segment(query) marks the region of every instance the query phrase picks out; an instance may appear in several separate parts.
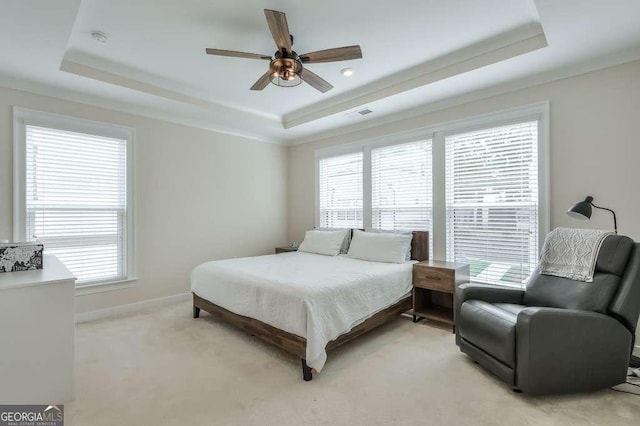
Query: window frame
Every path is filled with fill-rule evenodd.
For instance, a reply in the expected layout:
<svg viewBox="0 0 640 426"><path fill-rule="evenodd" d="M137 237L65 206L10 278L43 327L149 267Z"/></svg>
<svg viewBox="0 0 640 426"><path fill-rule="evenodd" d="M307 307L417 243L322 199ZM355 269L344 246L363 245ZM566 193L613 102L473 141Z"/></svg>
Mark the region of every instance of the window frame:
<svg viewBox="0 0 640 426"><path fill-rule="evenodd" d="M356 154L362 154L362 151L356 151L358 150L325 157L320 157L316 162L316 172L317 176L316 180L317 194L317 198L316 205L317 203L316 214L316 228L322 227L321 220L321 204L320 197L321 193L320 184L320 164L324 159L333 158L337 158L349 155ZM364 203L362 207L362 215L363 227L364 225ZM364 155L361 155L362 166L364 167ZM361 177L361 179L364 175L364 169ZM364 192L362 195L364 201ZM331 225L329 228L333 228Z"/></svg>
<svg viewBox="0 0 640 426"><path fill-rule="evenodd" d="M433 158L433 139L421 137L417 138L414 137L409 140L404 140L401 142L397 142L389 144L377 144L365 147L369 154L369 158L370 196L369 203L370 201L370 219L369 224L371 229L380 229L374 227L373 220L373 213L374 209L373 204L373 151L378 149L392 147L405 144L422 142L425 143L429 142L431 154L431 158L429 158L431 171L431 179L433 179L433 166L432 162ZM432 220L433 218L433 182L431 182L431 200ZM432 244L430 244L430 252L432 249ZM427 230L432 233L432 229ZM430 237L430 243L433 241Z"/></svg>
<svg viewBox="0 0 640 426"><path fill-rule="evenodd" d="M362 152L362 146L356 145L344 145L346 146L332 147L331 149L315 151L314 155L315 171L315 194L314 225L317 229L320 225L320 160L327 158L334 157ZM363 153L363 226L366 222L365 212L367 208L365 198L366 200L367 195L364 190L367 186L364 181L366 174L365 165L367 161L366 155Z"/></svg>
<svg viewBox="0 0 640 426"><path fill-rule="evenodd" d="M431 235L433 250L430 257L436 259L446 259L446 163L445 142L446 136L527 121L538 120L538 212L539 216L538 231L538 250L541 251L546 235L550 229L550 168L549 125L550 105L548 101L536 103L418 128L408 131L388 134L372 139L363 139L347 144L322 148L315 151L315 203L315 226L319 225L319 159L361 151L363 152L363 223L366 230L372 227L372 199L371 150L383 146L390 146L423 139L432 139L432 174L433 230Z"/></svg>
<svg viewBox="0 0 640 426"><path fill-rule="evenodd" d="M541 121L539 117L531 117L518 119L502 121L496 124L476 126L467 131L467 129L448 132L442 132L445 155L444 159L445 165L444 164L445 173L447 173L446 140L449 136L455 136L472 132L490 130L501 128L507 126L525 123L537 122L537 137L536 150L540 151L540 129ZM537 212L537 253L532 257L533 253L529 252L530 265L535 266L544 241L544 237L548 231L541 231L541 214L545 209L541 207L540 192L540 188L538 184L537 192L538 198L536 201ZM445 196L444 208L445 222L444 220L445 231L446 257L447 261L454 262L452 253L448 253L450 241L446 240L449 235L449 218L447 206L447 182L445 177L445 186L444 190ZM500 285L517 287L521 287L525 284L519 284L504 282L483 281L479 280L474 282L483 284ZM537 152L538 161L536 170L537 174L537 185L540 180L541 166L540 153ZM504 209L513 208L512 204L507 203L506 205L496 206L492 208Z"/></svg>
<svg viewBox="0 0 640 426"><path fill-rule="evenodd" d="M529 121L538 120L538 208L539 216L538 231L539 235L538 242L538 250L541 251L546 235L550 230L550 192L549 188L550 180L549 119L549 101L536 104L457 121L449 124L446 128L436 134L439 144L442 148L442 160L443 173L446 174L445 161L445 145L447 136L481 130ZM441 207L443 217L446 216L446 202ZM446 194L446 188L443 186L443 198ZM446 185L446 179L443 179L443 185ZM446 247L446 236L444 243Z"/></svg>
<svg viewBox="0 0 640 426"><path fill-rule="evenodd" d="M126 202L127 219L126 228L126 258L127 276L123 279L76 286L76 295L90 294L131 287L136 279L135 236L134 179L135 129L129 127L29 109L14 107L13 112L14 143L13 160L13 237L16 242L26 239L26 129L28 125L126 140L126 189L127 193Z"/></svg>

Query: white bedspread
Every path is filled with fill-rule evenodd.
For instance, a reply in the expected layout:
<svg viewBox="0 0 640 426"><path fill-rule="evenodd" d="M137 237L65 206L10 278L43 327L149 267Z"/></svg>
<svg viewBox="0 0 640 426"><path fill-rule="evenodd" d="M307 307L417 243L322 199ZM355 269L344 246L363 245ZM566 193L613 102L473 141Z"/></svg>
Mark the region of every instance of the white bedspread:
<svg viewBox="0 0 640 426"><path fill-rule="evenodd" d="M327 359L325 349L326 344L378 312L398 301L410 292L412 285L412 262L396 264L363 261L349 258L343 255L333 257L301 252L214 261L202 264L193 270L191 276L192 291L197 295L234 313L256 319L283 330L307 339L306 358L307 364L319 372Z"/></svg>

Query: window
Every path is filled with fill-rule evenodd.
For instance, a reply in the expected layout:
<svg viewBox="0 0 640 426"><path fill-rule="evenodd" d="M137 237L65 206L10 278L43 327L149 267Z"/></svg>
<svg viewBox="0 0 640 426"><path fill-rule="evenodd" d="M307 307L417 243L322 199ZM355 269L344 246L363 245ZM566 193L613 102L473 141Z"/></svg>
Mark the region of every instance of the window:
<svg viewBox="0 0 640 426"><path fill-rule="evenodd" d="M363 159L362 152L355 153L319 159L319 226L331 228L363 228L363 175L362 171Z"/></svg>
<svg viewBox="0 0 640 426"><path fill-rule="evenodd" d="M17 139L21 164L16 165L19 188L16 238L41 241L44 245L46 254L56 255L77 277L77 285L91 285L132 279L131 243L132 229L129 159L132 136L116 127L110 132L99 127L89 134L92 127L82 120L77 127L82 131L73 131L74 120L52 116L42 122L42 114L20 113L22 137Z"/></svg>
<svg viewBox="0 0 640 426"><path fill-rule="evenodd" d="M432 199L431 140L398 144L372 149L371 154L372 203L372 228L391 230L421 230L432 231Z"/></svg>
<svg viewBox="0 0 640 426"><path fill-rule="evenodd" d="M538 143L538 121L527 122L492 128L446 137L446 208L447 260L470 263L472 280L495 284L522 284L534 269L538 259L538 228L539 224L537 147Z"/></svg>
<svg viewBox="0 0 640 426"><path fill-rule="evenodd" d="M467 119L366 142L359 146L351 145L325 148L316 152L318 171L318 226L397 230L426 230L430 232L430 258L469 263L473 282L520 286L524 284L537 264L541 243L549 229L548 194L548 103L542 103L484 116Z"/></svg>

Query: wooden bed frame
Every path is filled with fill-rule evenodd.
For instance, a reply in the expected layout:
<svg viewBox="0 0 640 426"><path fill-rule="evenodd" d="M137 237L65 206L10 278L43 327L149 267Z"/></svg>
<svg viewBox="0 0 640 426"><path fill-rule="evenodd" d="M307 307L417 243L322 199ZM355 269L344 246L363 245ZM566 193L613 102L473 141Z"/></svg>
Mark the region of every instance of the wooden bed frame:
<svg viewBox="0 0 640 426"><path fill-rule="evenodd" d="M312 380L312 370L306 363L306 339L274 327L258 320L233 313L193 293L193 318L198 318L201 309L206 311L220 319L241 329L296 356L300 357L302 366L303 380L308 381ZM327 352L394 319L401 314L411 309L411 294L396 303L379 312L327 344L325 348ZM411 259L421 261L429 259L429 244L428 231L414 231L411 247Z"/></svg>

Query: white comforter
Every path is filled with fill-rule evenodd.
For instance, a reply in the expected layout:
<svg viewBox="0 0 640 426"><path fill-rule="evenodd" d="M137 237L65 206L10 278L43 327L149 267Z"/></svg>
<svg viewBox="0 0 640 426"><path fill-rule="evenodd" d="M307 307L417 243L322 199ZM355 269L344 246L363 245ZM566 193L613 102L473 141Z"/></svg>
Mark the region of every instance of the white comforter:
<svg viewBox="0 0 640 426"><path fill-rule="evenodd" d="M349 258L343 255L333 257L300 252L214 261L202 264L193 270L191 276L192 291L197 295L234 313L256 319L288 332L307 339L306 356L307 364L319 372L328 358L325 351L326 344L376 313L398 301L411 290L412 262L396 264L363 261Z"/></svg>

